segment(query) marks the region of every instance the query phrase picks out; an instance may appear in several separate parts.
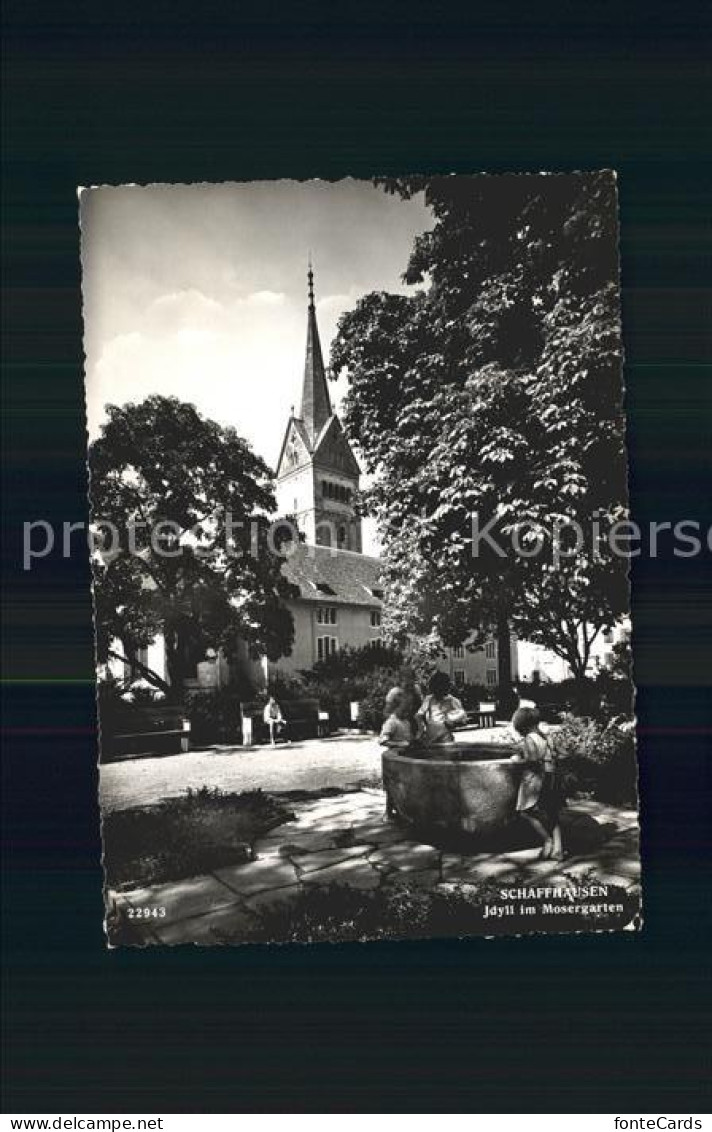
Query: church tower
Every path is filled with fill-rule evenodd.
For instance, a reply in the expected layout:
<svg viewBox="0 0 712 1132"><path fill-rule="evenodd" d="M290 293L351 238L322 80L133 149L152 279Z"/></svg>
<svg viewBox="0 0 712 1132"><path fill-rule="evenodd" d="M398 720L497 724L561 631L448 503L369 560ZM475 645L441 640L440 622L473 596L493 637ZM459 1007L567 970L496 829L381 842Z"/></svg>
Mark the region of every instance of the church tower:
<svg viewBox="0 0 712 1132"><path fill-rule="evenodd" d="M299 415L290 414L277 467L276 496L279 515L294 514L308 544L334 547L362 553L361 521L356 514L354 504L359 485L360 469L337 416L333 411L325 372L314 303L313 271L310 262L308 275L307 343Z"/></svg>

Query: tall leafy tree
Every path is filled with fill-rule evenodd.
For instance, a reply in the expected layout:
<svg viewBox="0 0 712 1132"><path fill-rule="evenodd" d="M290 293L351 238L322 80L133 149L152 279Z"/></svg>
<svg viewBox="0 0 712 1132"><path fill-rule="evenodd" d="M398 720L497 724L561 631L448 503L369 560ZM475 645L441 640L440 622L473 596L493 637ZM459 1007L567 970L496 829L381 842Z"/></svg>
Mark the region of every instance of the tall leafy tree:
<svg viewBox="0 0 712 1132"><path fill-rule="evenodd" d="M237 433L201 416L194 406L172 397L153 396L140 403L108 407L108 420L89 452L91 516L101 539L95 563L94 584L98 660L103 663L111 656L130 661L156 686L166 686L159 675L139 663L136 654L161 632L165 639L169 686L178 687L208 647L221 648L233 659L243 641L254 656L265 654L274 661L289 653L293 640L293 620L283 601L295 592L282 575L282 547L290 532L271 523L275 505L269 468Z"/></svg>
<svg viewBox="0 0 712 1132"><path fill-rule="evenodd" d="M341 319L332 351L332 369L349 377L345 424L375 480L368 501L377 518L384 543L390 607L389 628L395 636L417 633L455 645L474 631L477 644L494 631L500 636L500 690L508 686L508 625L561 655L582 678L595 635L627 609L626 562L610 553L604 540L589 539L575 552L565 538L576 521L588 537L594 517L601 535L625 514L626 492L618 304L615 182L611 173L540 177L415 178L381 182L386 190L408 197L422 190L436 220L432 229L417 238L403 278L420 289L410 296L371 293ZM473 541L473 515L488 537ZM543 532L541 553L532 554L536 531Z"/></svg>

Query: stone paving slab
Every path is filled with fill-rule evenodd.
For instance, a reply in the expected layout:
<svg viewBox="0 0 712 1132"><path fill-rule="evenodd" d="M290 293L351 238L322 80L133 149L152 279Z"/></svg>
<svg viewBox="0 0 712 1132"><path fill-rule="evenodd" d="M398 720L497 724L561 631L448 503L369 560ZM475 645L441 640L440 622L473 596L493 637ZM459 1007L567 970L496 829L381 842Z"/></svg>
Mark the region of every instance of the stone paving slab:
<svg viewBox="0 0 712 1132"><path fill-rule="evenodd" d="M470 882L498 880L515 874L512 863L499 856L492 856L486 860L470 866L463 865L454 867L450 866L442 869L442 880Z"/></svg>
<svg viewBox="0 0 712 1132"><path fill-rule="evenodd" d="M376 849L370 854L369 859L372 864L388 869L396 869L400 872L406 873L431 867L439 867L440 859L440 852L434 848L409 840Z"/></svg>
<svg viewBox="0 0 712 1132"><path fill-rule="evenodd" d="M250 896L246 900L246 907L257 914L261 911L291 904L303 891L302 883L275 889L268 889Z"/></svg>
<svg viewBox="0 0 712 1132"><path fill-rule="evenodd" d="M319 851L311 853L304 857L297 857L296 862L302 879L310 872L333 866L352 859L365 856L369 851L370 846L364 845Z"/></svg>
<svg viewBox="0 0 712 1132"><path fill-rule="evenodd" d="M313 885L343 884L351 888L362 889L374 889L379 887L381 880L380 874L368 861L365 856L358 858L342 861L327 867L303 873L301 877L302 884Z"/></svg>
<svg viewBox="0 0 712 1132"><path fill-rule="evenodd" d="M298 878L295 868L289 859L281 857L267 857L265 859L217 870L214 875L219 881L233 892L243 895L248 895L266 889L284 887L297 882Z"/></svg>
<svg viewBox="0 0 712 1132"><path fill-rule="evenodd" d="M285 834L285 839L279 844L279 856L294 856L317 852L321 850L334 849L339 848L338 839L344 836L344 830L330 830L322 833L311 830L296 830L289 835ZM264 843L259 842L260 850Z"/></svg>
<svg viewBox="0 0 712 1132"><path fill-rule="evenodd" d="M128 891L124 895L133 908L165 908L164 922L170 922L213 911L235 902L235 892L211 875L203 875L178 881Z"/></svg>
<svg viewBox="0 0 712 1132"><path fill-rule="evenodd" d="M170 945L182 944L213 945L220 942L220 931L234 938L237 933L245 935L259 925L258 915L245 904L238 903L198 916L163 924L154 929L159 943Z"/></svg>
<svg viewBox="0 0 712 1132"><path fill-rule="evenodd" d="M399 870L386 873L382 879L382 886L391 887L400 883L407 882L408 886L413 886L427 890L434 889L441 880L440 868L418 869L405 874Z"/></svg>

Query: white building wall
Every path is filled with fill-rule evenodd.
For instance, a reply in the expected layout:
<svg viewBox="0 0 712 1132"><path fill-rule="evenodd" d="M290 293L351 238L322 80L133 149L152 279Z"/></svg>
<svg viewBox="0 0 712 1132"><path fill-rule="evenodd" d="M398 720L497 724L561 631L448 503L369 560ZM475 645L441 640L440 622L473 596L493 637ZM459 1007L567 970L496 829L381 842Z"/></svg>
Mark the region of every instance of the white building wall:
<svg viewBox="0 0 712 1132"><path fill-rule="evenodd" d="M295 638L292 654L268 665L270 671L278 670L283 675L297 675L300 671L310 669L318 661L318 650L317 637L324 636L335 638L337 650L346 647L359 649L381 638L381 626L371 624L371 610L367 607L338 605L330 607L326 599L323 606L302 602L286 602L294 618ZM327 609L336 608L336 623L318 623L318 608Z"/></svg>
<svg viewBox="0 0 712 1132"><path fill-rule="evenodd" d="M449 675L455 688L464 684L476 684L495 689L498 682L498 644L493 638L484 647L473 652L464 645L459 649L447 648L445 657L439 667ZM513 634L510 640L512 678L515 682L519 677L519 643Z"/></svg>
<svg viewBox="0 0 712 1132"><path fill-rule="evenodd" d="M314 506L315 480L313 464L307 463L278 478L275 488L278 515L296 514L299 529L306 535L307 542L312 543L316 542L315 529L315 513Z"/></svg>

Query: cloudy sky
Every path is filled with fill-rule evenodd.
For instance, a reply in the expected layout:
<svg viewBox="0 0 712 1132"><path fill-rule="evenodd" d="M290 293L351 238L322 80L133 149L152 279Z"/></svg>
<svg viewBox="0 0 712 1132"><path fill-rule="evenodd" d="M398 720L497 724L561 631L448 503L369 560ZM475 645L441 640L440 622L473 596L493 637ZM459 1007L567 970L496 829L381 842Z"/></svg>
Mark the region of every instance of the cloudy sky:
<svg viewBox="0 0 712 1132"><path fill-rule="evenodd" d="M364 182L348 180L337 183L284 181L243 184L101 188L81 193L82 248L88 428L94 438L104 418L104 404L140 400L151 393L172 394L194 403L206 415L235 427L271 465L275 464L290 406L299 402L306 333L306 272L309 252L313 258L319 327L326 358L339 315L371 290L407 291L401 280L414 236L432 225L431 217L420 199L405 203Z"/></svg>

